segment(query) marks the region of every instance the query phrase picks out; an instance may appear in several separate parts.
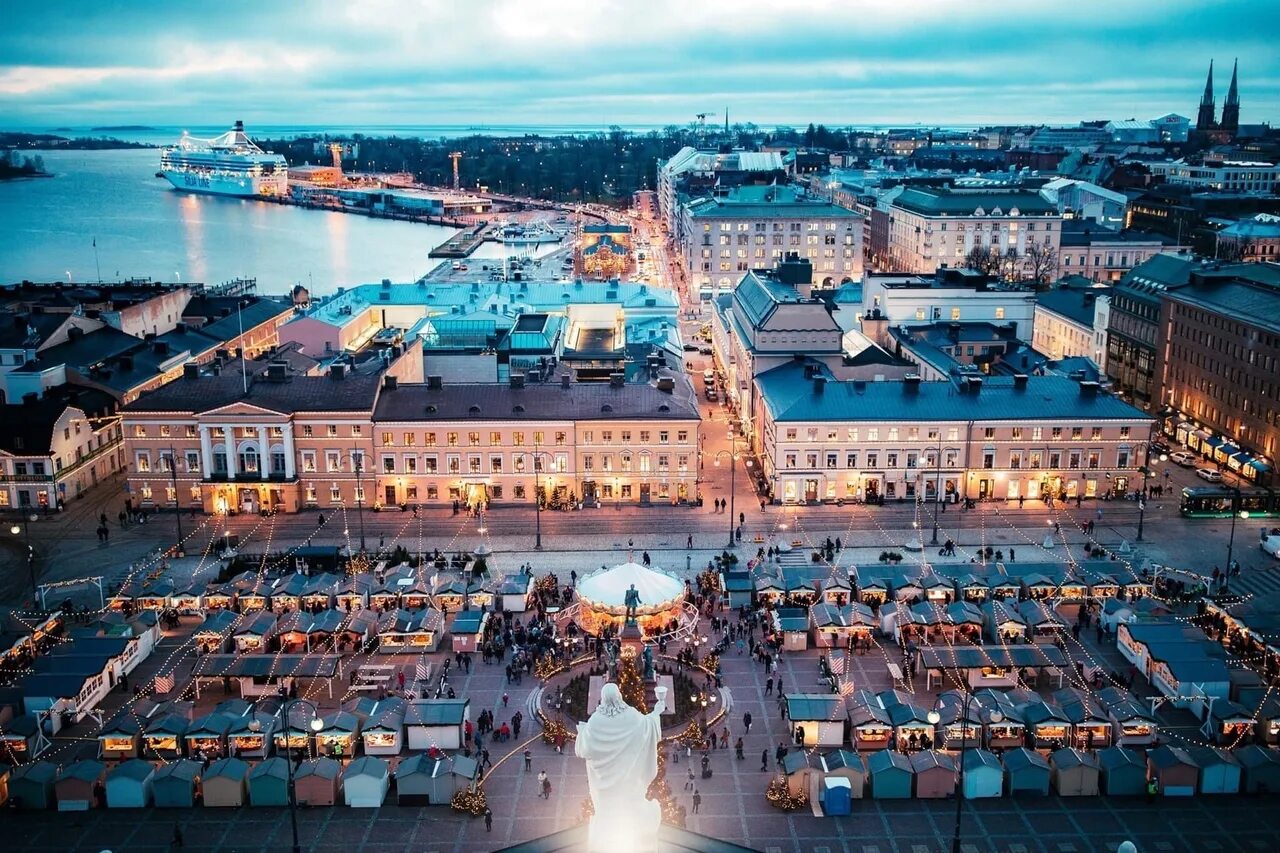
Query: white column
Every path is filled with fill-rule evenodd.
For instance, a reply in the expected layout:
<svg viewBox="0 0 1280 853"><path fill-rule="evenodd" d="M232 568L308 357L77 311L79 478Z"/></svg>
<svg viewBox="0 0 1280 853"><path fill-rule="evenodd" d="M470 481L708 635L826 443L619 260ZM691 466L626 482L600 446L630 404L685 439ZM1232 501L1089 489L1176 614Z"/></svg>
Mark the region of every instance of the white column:
<svg viewBox="0 0 1280 853"><path fill-rule="evenodd" d="M230 426L224 426L224 438L225 450L227 458L227 473L230 480L236 480L237 464L237 459L234 435L234 427Z"/></svg>
<svg viewBox="0 0 1280 853"><path fill-rule="evenodd" d="M212 453L212 445L209 427L202 425L199 428L199 432L201 456L202 476L206 478L210 476L213 470Z"/></svg>
<svg viewBox="0 0 1280 853"><path fill-rule="evenodd" d="M285 457L285 474L288 479L292 479L296 476L295 461L295 451L292 428L292 424L287 424L283 431L283 442Z"/></svg>
<svg viewBox="0 0 1280 853"><path fill-rule="evenodd" d="M259 452L260 479L268 479L271 471L270 462L270 446L269 427L265 426L259 426L258 430L260 447Z"/></svg>

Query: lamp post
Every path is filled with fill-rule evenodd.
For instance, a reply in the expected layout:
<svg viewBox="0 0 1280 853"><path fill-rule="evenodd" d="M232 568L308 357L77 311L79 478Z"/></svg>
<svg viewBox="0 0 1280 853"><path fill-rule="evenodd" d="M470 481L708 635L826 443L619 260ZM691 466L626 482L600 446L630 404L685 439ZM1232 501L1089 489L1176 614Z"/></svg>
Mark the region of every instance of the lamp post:
<svg viewBox="0 0 1280 853"><path fill-rule="evenodd" d="M963 787L965 772L964 758L967 747L967 733L969 726L969 709L974 695L969 689L966 681L965 697L960 720L961 726L961 741L958 765L957 788L955 794L956 808L952 846L952 853L961 853L961 827L962 823ZM935 707L927 713L927 720L936 727L942 719L935 701ZM1003 721L1003 715L998 711L992 711L988 717L993 724ZM935 729L935 744L937 733Z"/></svg>
<svg viewBox="0 0 1280 853"><path fill-rule="evenodd" d="M931 544L938 545L939 520L939 503L943 498L942 492L941 473L942 431L940 426L938 432L938 439L937 454L935 458L935 487Z"/></svg>
<svg viewBox="0 0 1280 853"><path fill-rule="evenodd" d="M1234 537L1237 517L1244 520L1248 519L1250 514L1248 510L1238 509L1242 497L1241 490L1237 487L1232 487L1235 495L1235 500L1232 505L1232 521L1226 559L1226 564L1225 569L1228 576L1231 569L1234 541Z"/></svg>
<svg viewBox="0 0 1280 853"><path fill-rule="evenodd" d="M537 448L537 444L535 441L535 449L533 455L533 462L535 477L535 543L534 547L537 551L542 549L540 519L543 496L541 487L540 476L541 471L540 454Z"/></svg>
<svg viewBox="0 0 1280 853"><path fill-rule="evenodd" d="M301 853L296 815L297 809L294 764L289 748L289 712L293 706L302 705L309 707L313 713L313 717L308 726L313 733L319 733L324 727L318 710L314 704L308 700L299 698L285 701L280 712L284 722L284 738L288 777L288 795L292 834L292 853ZM250 725L251 730L260 730L260 724L255 721Z"/></svg>
<svg viewBox="0 0 1280 853"><path fill-rule="evenodd" d="M172 444L170 447L169 466L171 478L171 485L174 497L175 517L177 536L173 555L178 556L184 540L181 523L181 511L176 474L176 450Z"/></svg>
<svg viewBox="0 0 1280 853"><path fill-rule="evenodd" d="M10 533L15 536L22 532L27 551L28 570L33 594L33 601L37 593L36 573L34 568L35 556L29 533L29 522L38 520L38 516L33 513L29 515L24 512L21 527L15 523L10 528Z"/></svg>
<svg viewBox="0 0 1280 853"><path fill-rule="evenodd" d="M357 501L360 535L360 548L363 553L366 549L366 541L364 523L364 507L367 500L362 483L363 460L364 456L363 451L353 447L351 455L357 480Z"/></svg>
<svg viewBox="0 0 1280 853"><path fill-rule="evenodd" d="M727 451L722 450L717 452L714 463L717 468L720 464L720 458L723 454L728 456L731 474L729 510L728 540L727 548L735 548L734 525L736 515L735 506L736 474L736 451L737 431L731 428L729 435L731 442L731 449Z"/></svg>
<svg viewBox="0 0 1280 853"><path fill-rule="evenodd" d="M1136 541L1143 541L1145 506L1148 495L1148 479L1150 472L1150 459L1148 463L1142 467L1143 481L1142 493L1139 500L1139 520ZM1162 453L1159 457L1161 462L1167 461L1168 455Z"/></svg>
<svg viewBox="0 0 1280 853"><path fill-rule="evenodd" d="M691 696L691 701L695 709L699 709L701 716L703 726L705 727L707 722L707 711L709 707L713 707L718 698L715 694L708 691L696 691Z"/></svg>

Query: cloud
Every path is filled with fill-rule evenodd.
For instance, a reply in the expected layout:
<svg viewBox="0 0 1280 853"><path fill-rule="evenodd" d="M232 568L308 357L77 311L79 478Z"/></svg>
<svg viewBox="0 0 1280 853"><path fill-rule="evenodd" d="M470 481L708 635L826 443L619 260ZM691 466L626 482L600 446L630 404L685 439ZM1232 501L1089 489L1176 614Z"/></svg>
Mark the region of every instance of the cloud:
<svg viewBox="0 0 1280 853"><path fill-rule="evenodd" d="M1024 5L992 0L698 0L470 0L373 0L276 4L247 0L169 4L161 11L146 1L65 0L13 7L0 38L0 114L16 125L112 123L218 123L237 116L258 124L641 123L684 123L696 112L730 110L734 118L763 124L815 120L837 125L906 122L1066 121L1193 110L1210 56L1223 65L1239 55L1244 120L1272 120L1280 97L1280 59L1264 27L1241 30L1239 20L1269 20L1276 0L1240 0L1230 5L1168 0L1155 16L1148 4L1118 0L1082 0Z"/></svg>

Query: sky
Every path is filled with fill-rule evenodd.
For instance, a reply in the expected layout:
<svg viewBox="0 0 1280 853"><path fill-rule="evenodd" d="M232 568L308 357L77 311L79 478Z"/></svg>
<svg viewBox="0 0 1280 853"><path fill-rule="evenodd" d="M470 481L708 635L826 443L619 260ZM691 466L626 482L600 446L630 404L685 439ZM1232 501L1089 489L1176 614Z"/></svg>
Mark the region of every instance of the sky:
<svg viewBox="0 0 1280 853"><path fill-rule="evenodd" d="M9 128L105 125L221 125L238 118L252 124L376 125L475 124L685 125L698 113L766 126L818 122L834 126L900 124L1070 123L1094 119L1154 118L1174 111L1193 119L1210 59L1217 59L1216 91L1220 110L1234 58L1240 61L1241 121L1280 121L1280 55L1274 36L1280 0L1040 0L541 0L373 0L270 2L259 0L53 0L7 3L0 35L0 125Z"/></svg>

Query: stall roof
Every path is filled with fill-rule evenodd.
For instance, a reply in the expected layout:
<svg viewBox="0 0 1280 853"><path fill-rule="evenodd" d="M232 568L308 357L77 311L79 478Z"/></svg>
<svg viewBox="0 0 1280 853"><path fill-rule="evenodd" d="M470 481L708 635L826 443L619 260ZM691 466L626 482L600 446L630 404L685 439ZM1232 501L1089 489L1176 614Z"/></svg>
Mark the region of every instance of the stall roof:
<svg viewBox="0 0 1280 853"><path fill-rule="evenodd" d="M1180 765L1198 766L1196 762L1186 750L1166 744L1149 751L1146 756L1153 766L1160 769Z"/></svg>
<svg viewBox="0 0 1280 853"><path fill-rule="evenodd" d="M1096 756L1100 766L1108 770L1113 770L1124 766L1144 767L1144 762L1142 755L1133 750L1117 746L1113 746L1098 751Z"/></svg>
<svg viewBox="0 0 1280 853"><path fill-rule="evenodd" d="M325 779L336 779L342 771L342 764L336 760L323 756L306 760L300 763L295 772L295 780L312 775Z"/></svg>
<svg viewBox="0 0 1280 853"><path fill-rule="evenodd" d="M1039 753L1022 746L1005 752L1003 758L1005 766L1010 770L1022 769L1028 767L1036 767L1048 770L1049 766L1048 761Z"/></svg>
<svg viewBox="0 0 1280 853"><path fill-rule="evenodd" d="M841 697L827 694L797 694L786 694L787 715L788 719L795 722L810 721L842 721L846 715Z"/></svg>
<svg viewBox="0 0 1280 853"><path fill-rule="evenodd" d="M456 612L454 616L450 630L456 634L472 634L479 633L486 615L485 611L476 609L469 609Z"/></svg>
<svg viewBox="0 0 1280 853"><path fill-rule="evenodd" d="M404 721L406 725L461 725L464 721L468 700L462 699L440 699L411 703L406 710Z"/></svg>
<svg viewBox="0 0 1280 853"><path fill-rule="evenodd" d="M341 655L321 655L311 654L246 655L214 654L197 659L194 674L201 677L248 677L287 678L291 677L326 678L334 676L341 661Z"/></svg>
<svg viewBox="0 0 1280 853"><path fill-rule="evenodd" d="M926 668L943 669L974 669L992 665L1010 668L1055 666L1062 667L1067 665L1066 655L1056 646L1027 644L1006 646L956 646L947 648L935 646L922 647L919 651L922 666Z"/></svg>

